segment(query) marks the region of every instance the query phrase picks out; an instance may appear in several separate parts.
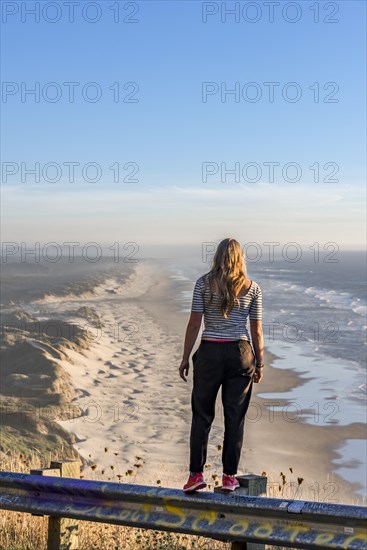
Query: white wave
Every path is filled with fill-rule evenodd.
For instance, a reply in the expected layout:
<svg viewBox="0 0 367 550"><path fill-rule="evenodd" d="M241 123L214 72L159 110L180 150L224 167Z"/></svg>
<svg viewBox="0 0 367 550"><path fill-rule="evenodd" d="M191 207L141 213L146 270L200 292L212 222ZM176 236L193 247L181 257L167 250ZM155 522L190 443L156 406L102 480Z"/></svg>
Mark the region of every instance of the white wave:
<svg viewBox="0 0 367 550"><path fill-rule="evenodd" d="M367 305L362 303L361 299L354 296L347 292L338 292L335 290L328 290L312 286L305 288L300 285L283 282L279 284L283 287L285 291L298 291L302 293L318 299L321 302L325 302L331 307L338 309L343 309L347 311L352 311L362 317L366 317L367 309Z"/></svg>

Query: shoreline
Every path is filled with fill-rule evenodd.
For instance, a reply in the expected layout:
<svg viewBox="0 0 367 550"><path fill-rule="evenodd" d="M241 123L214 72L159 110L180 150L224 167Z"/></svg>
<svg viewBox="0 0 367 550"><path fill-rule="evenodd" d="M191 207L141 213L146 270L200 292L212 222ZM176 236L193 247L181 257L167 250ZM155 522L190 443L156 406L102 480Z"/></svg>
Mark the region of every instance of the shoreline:
<svg viewBox="0 0 367 550"><path fill-rule="evenodd" d="M145 459L144 470L138 470L138 482L150 483L164 473L177 480L176 486L181 487L188 469L191 410L192 364L187 385L178 377L178 368L181 357L185 329L190 314L179 313L178 303L174 301L174 281L169 279L160 261L149 260L140 264L130 278L121 285L111 278L99 289L94 297L81 302L96 309L106 328L100 338L81 354L77 351L69 350L72 363L61 361L61 365L70 374L77 396L71 404L81 408L85 414L58 423L77 438L73 448L88 462L98 464L97 470L109 468L111 475L125 475L125 469L136 468L137 456ZM364 499L354 491L359 489L358 484L348 482L336 473L332 461L341 457L335 449L345 439L363 438L364 424L325 427L307 424L301 420L293 422L280 411L271 411L272 400L256 395L260 393L289 390L304 383L300 375L291 370L280 370L272 366L275 355L265 350L265 368L264 377L260 384L255 384L246 423L239 473L269 473L274 497L333 501L356 504ZM218 395L215 418L210 435L208 449L208 461L219 475L221 471L221 458L217 448L223 441L223 423L220 399ZM287 408L289 399L278 399L277 403ZM115 455L113 469L110 457L112 451ZM60 297L60 303L64 306L65 298ZM287 475L283 484L281 473ZM344 462L343 467L354 466Z"/></svg>

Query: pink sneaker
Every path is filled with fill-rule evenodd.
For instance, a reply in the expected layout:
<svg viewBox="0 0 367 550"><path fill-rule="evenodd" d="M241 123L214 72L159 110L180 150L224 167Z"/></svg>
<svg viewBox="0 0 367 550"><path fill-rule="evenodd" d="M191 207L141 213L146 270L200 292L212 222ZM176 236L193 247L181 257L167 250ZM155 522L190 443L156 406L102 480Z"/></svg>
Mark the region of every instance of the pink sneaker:
<svg viewBox="0 0 367 550"><path fill-rule="evenodd" d="M222 488L220 488L224 491L233 491L239 487L240 487L240 484L237 479L235 475L229 475L223 474L222 479Z"/></svg>
<svg viewBox="0 0 367 550"><path fill-rule="evenodd" d="M190 474L187 482L184 486L183 489L185 493L192 493L196 491L205 487L206 487L206 484L203 477L203 473L198 473L194 476L192 478Z"/></svg>

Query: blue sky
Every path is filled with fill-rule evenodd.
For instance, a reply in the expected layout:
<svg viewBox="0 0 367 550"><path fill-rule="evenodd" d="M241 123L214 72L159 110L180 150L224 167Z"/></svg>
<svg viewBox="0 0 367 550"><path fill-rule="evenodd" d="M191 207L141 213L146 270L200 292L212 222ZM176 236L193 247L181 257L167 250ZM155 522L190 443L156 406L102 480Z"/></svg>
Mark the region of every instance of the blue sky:
<svg viewBox="0 0 367 550"><path fill-rule="evenodd" d="M365 156L365 72L364 68L366 4L361 1L319 2L320 22L314 22L313 1L296 1L301 19L291 24L280 15L288 3L281 0L271 24L266 3L257 1L259 22L248 23L241 12L239 23L230 14L221 22L221 2L167 1L120 2L120 22L114 23L111 7L118 3L106 0L98 3L101 19L93 24L82 18L80 5L75 7L75 22L68 22L69 13L63 2L58 2L61 21L50 22L57 12L51 7L36 23L30 14L22 23L22 5L30 9L36 2L3 2L2 73L2 170L18 172L2 179L3 229L5 240L97 240L109 242L132 240L143 243L193 243L232 235L241 240L268 240L295 241L306 244L334 241L347 248L364 246ZM58 184L43 179L36 185L30 173L21 180L22 166L32 167L37 161L41 168L53 161L61 168ZM222 84L229 90L237 86L250 99L256 88L246 84L254 81L261 99L255 103L232 95L221 97L220 91L202 101L203 82L212 82L219 90ZM83 179L81 167L94 162L100 167L101 180L93 184ZM87 102L80 90L93 81L103 94L98 102ZM118 81L122 97L138 88L134 103L114 102L111 86ZM31 95L21 102L21 87L33 88L38 81L41 93L38 104ZM54 81L61 92L60 102L44 101L41 92L52 94L57 89L45 85ZM221 181L221 162L224 168L239 167L239 182L228 173L226 181ZM281 89L294 94L293 81L302 95L298 102L285 101ZM282 169L289 163L297 163L300 181L287 181L297 174L291 166L283 178ZM66 163L77 162L74 182L70 183ZM67 82L76 82L74 103L69 102ZM276 82L274 102L269 102L267 82ZM110 166L120 163L120 181L115 183ZM275 181L269 181L268 162L276 162ZM202 172L205 161L215 173L203 181ZM138 182L121 181L132 170ZM249 163L258 167L249 167L248 179L243 178L243 167ZM315 162L319 165L320 182L314 181ZM203 23L203 12L219 9ZM297 13L290 7L284 16L292 19ZM130 16L136 23L123 22L138 6L138 12ZM313 100L316 87L321 91L318 103ZM92 5L85 17L94 18L95 10ZM86 178L92 178L96 172L91 166ZM338 19L338 23L325 23L323 18ZM334 173L335 182L322 180ZM253 19L254 7L245 13ZM90 85L86 92L94 93L96 88ZM247 2L237 2L241 11ZM225 2L232 9L236 2ZM49 180L56 173L49 169Z"/></svg>

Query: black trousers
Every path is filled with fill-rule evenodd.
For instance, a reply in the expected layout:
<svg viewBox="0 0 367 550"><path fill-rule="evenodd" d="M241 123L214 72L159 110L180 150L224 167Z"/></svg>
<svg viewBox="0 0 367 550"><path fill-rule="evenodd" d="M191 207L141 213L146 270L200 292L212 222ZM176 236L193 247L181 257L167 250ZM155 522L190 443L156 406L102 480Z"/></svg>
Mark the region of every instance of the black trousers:
<svg viewBox="0 0 367 550"><path fill-rule="evenodd" d="M220 387L222 387L222 401L224 413L224 435L222 455L223 472L228 475L236 475L243 442L245 417L250 401L253 384L253 375L255 371L255 357L251 343L246 340L239 340L228 342L220 342L201 340L200 346L192 356L193 366L193 387L191 399L192 413L192 420L190 436L190 472L202 472L206 463L208 439L211 426L215 416L215 408L216 398Z"/></svg>

